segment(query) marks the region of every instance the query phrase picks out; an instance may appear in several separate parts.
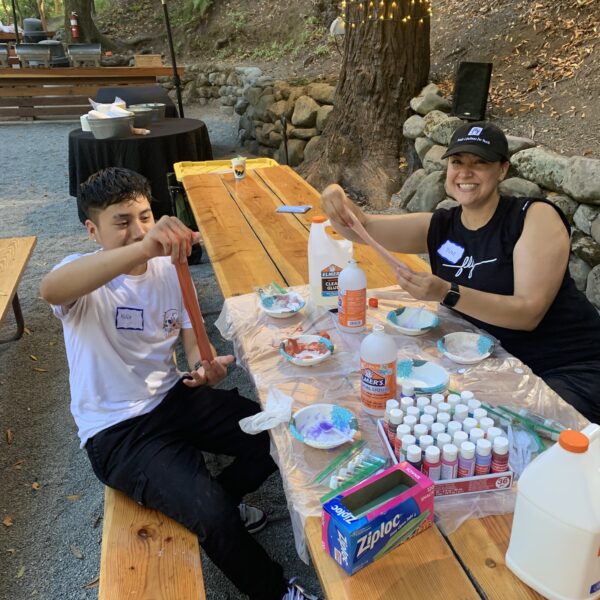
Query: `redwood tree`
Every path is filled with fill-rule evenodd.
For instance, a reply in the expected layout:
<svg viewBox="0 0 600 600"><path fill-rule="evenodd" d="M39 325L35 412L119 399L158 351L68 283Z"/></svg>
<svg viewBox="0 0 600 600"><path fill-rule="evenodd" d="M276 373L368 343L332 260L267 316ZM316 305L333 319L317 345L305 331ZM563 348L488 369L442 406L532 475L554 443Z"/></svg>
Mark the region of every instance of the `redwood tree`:
<svg viewBox="0 0 600 600"><path fill-rule="evenodd" d="M115 43L111 40L99 32L93 20L93 12L94 4L93 0L64 0L65 30L69 44L76 42L80 43L101 42L103 49L115 49ZM72 12L77 13L80 36L78 40L73 40L70 28L70 16Z"/></svg>
<svg viewBox="0 0 600 600"><path fill-rule="evenodd" d="M389 205L390 196L399 189L401 182L399 166L403 144L402 125L407 116L410 99L417 94L427 82L430 62L430 5L428 0L348 0L345 9L345 27L344 56L334 101L334 108L319 142L314 160L303 163L299 171L319 190L329 183L336 182L359 198L365 199L374 207L381 208Z"/></svg>

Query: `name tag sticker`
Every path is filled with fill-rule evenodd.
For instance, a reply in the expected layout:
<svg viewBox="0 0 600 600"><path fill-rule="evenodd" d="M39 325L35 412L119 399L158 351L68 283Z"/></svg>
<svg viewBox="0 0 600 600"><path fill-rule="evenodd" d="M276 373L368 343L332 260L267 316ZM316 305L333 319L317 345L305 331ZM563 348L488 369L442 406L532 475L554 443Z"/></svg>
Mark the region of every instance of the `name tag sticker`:
<svg viewBox="0 0 600 600"><path fill-rule="evenodd" d="M117 307L116 316L116 328L119 329L143 331L144 327L143 309L124 307Z"/></svg>
<svg viewBox="0 0 600 600"><path fill-rule="evenodd" d="M437 253L443 258L454 264L455 264L463 257L465 250L462 246L448 240L438 248Z"/></svg>

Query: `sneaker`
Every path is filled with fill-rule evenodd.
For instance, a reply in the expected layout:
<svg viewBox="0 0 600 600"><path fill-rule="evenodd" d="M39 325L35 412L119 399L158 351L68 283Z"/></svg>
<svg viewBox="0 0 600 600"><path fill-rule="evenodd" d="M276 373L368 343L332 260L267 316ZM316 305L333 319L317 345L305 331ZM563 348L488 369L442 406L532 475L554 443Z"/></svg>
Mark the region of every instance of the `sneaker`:
<svg viewBox="0 0 600 600"><path fill-rule="evenodd" d="M252 534L259 532L266 526L267 522L266 514L262 510L250 505L242 503L239 506L240 517L247 531Z"/></svg>
<svg viewBox="0 0 600 600"><path fill-rule="evenodd" d="M299 585L296 582L296 578L292 578L288 584L288 590L284 595L281 600L323 600L318 596L314 595L307 592Z"/></svg>

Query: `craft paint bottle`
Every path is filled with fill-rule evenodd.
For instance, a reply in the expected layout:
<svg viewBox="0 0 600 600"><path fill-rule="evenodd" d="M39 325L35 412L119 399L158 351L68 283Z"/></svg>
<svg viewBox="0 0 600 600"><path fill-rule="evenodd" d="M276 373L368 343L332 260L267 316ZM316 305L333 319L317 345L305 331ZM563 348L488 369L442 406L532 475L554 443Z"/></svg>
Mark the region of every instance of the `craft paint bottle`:
<svg viewBox="0 0 600 600"><path fill-rule="evenodd" d="M396 392L397 348L394 339L390 336L385 334L383 325L377 324L373 326L373 332L365 337L362 342L360 348L361 390L361 402L364 411L375 416L383 416L385 409L385 401L390 398L395 398Z"/></svg>
<svg viewBox="0 0 600 600"><path fill-rule="evenodd" d="M457 421L450 421L447 425L446 429L448 433L452 438L456 432L462 430L462 424Z"/></svg>
<svg viewBox="0 0 600 600"><path fill-rule="evenodd" d="M469 410L469 417L473 417L474 412L476 409L481 407L481 402L476 399L472 398L474 399L470 399L467 403Z"/></svg>
<svg viewBox="0 0 600 600"><path fill-rule="evenodd" d="M407 434L402 437L401 442L401 447L399 453L399 462L406 460L406 452L409 446L416 444L416 438L411 434Z"/></svg>
<svg viewBox="0 0 600 600"><path fill-rule="evenodd" d="M446 401L450 406L450 415L454 415L456 405L460 403L461 399L459 395L457 394L449 394L446 400Z"/></svg>
<svg viewBox="0 0 600 600"><path fill-rule="evenodd" d="M438 481L441 477L441 463L440 456L441 454L440 449L435 446L428 446L424 455L422 467L423 473L433 481Z"/></svg>
<svg viewBox="0 0 600 600"><path fill-rule="evenodd" d="M426 425L420 423L415 425L413 429L413 433L417 440L422 436L428 434L428 429Z"/></svg>
<svg viewBox="0 0 600 600"><path fill-rule="evenodd" d="M445 399L443 394L435 393L437 394L432 394L431 399L431 404L437 408L439 412L439 406L438 406L442 401L443 403Z"/></svg>
<svg viewBox="0 0 600 600"><path fill-rule="evenodd" d="M451 444L452 440L452 438L448 433L442 432L438 434L436 442L437 447L441 450L443 450L443 447L448 444Z"/></svg>
<svg viewBox="0 0 600 600"><path fill-rule="evenodd" d="M429 415L433 417L433 421L435 421L437 416L437 412L438 412L436 407L432 405L429 405L424 407L423 415L424 414Z"/></svg>
<svg viewBox="0 0 600 600"><path fill-rule="evenodd" d="M399 403L394 399L390 399L386 401L386 405L383 424L384 431L388 436L388 430L391 410L399 408Z"/></svg>
<svg viewBox="0 0 600 600"><path fill-rule="evenodd" d="M490 471L492 458L491 453L492 449L492 445L490 441L486 439L479 439L476 444L475 467L474 475L487 475Z"/></svg>
<svg viewBox="0 0 600 600"><path fill-rule="evenodd" d="M419 409L421 414L425 413L424 412L424 408L430 404L430 401L428 397L422 396L420 396L416 398L416 405Z"/></svg>
<svg viewBox="0 0 600 600"><path fill-rule="evenodd" d="M456 431L453 435L452 443L459 448L461 448L462 443L467 441L469 440L469 436L466 432L462 431Z"/></svg>
<svg viewBox="0 0 600 600"><path fill-rule="evenodd" d="M479 439L484 439L485 437L485 432L481 429L478 427L474 427L469 433L469 441L473 442L475 445Z"/></svg>
<svg viewBox="0 0 600 600"><path fill-rule="evenodd" d="M469 441L463 441L460 447L460 453L458 461L458 477L469 477L473 476L475 467L475 444Z"/></svg>
<svg viewBox="0 0 600 600"><path fill-rule="evenodd" d="M450 414L446 412L438 412L437 419L435 420L439 423L443 424L445 428L446 429L449 422L450 422L451 418Z"/></svg>
<svg viewBox="0 0 600 600"><path fill-rule="evenodd" d="M411 433L417 423L417 418L411 415L408 415L404 417L404 419L403 423L410 427Z"/></svg>
<svg viewBox="0 0 600 600"><path fill-rule="evenodd" d="M404 397L409 397L413 399L413 401L416 397L416 396L414 388L414 384L410 382L405 382L401 384L401 396Z"/></svg>
<svg viewBox="0 0 600 600"><path fill-rule="evenodd" d="M438 414L444 412L450 414L451 414L451 407L449 403L445 402L441 402L437 404Z"/></svg>
<svg viewBox="0 0 600 600"><path fill-rule="evenodd" d="M457 459L458 449L454 444L448 443L443 446L441 462L441 479L443 480L456 478L458 469L458 457Z"/></svg>
<svg viewBox="0 0 600 600"><path fill-rule="evenodd" d="M478 422L483 418L487 417L487 411L483 408L478 408L473 410L473 418L477 420Z"/></svg>
<svg viewBox="0 0 600 600"><path fill-rule="evenodd" d="M338 240L331 237L325 229L330 224L325 216L316 216L312 220L308 244L308 259L310 292L312 301L317 305L335 309L338 305L338 278L343 268L352 257L353 247L349 240Z"/></svg>
<svg viewBox="0 0 600 600"><path fill-rule="evenodd" d="M422 461L422 455L421 450L419 446L412 444L414 445L409 445L406 449L406 461L417 470L421 471Z"/></svg>
<svg viewBox="0 0 600 600"><path fill-rule="evenodd" d="M393 448L397 433L397 427L402 423L403 415L402 411L397 408L390 410L390 418L388 428L388 438L391 445Z"/></svg>
<svg viewBox="0 0 600 600"><path fill-rule="evenodd" d="M410 397L402 396L400 400L400 408L403 410L405 414L408 414L407 409L410 407L414 406L414 399Z"/></svg>
<svg viewBox="0 0 600 600"><path fill-rule="evenodd" d="M470 433L471 429L472 429L478 425L478 421L474 418L470 417L468 417L463 421L462 428L465 432Z"/></svg>
<svg viewBox="0 0 600 600"><path fill-rule="evenodd" d="M350 333L358 333L363 331L366 321L366 302L367 280L365 273L358 265L354 259L348 261L347 265L341 272L338 279L338 322L341 330Z"/></svg>
<svg viewBox="0 0 600 600"><path fill-rule="evenodd" d="M406 435L410 435L411 431L409 425L402 424L398 426L396 433L396 438L394 444L394 454L399 461L400 459L402 443L402 438Z"/></svg>
<svg viewBox="0 0 600 600"><path fill-rule="evenodd" d="M428 432L428 434L431 430L431 427L434 422L434 420L433 416L425 414L423 414L420 418L420 423L427 426Z"/></svg>
<svg viewBox="0 0 600 600"><path fill-rule="evenodd" d="M445 433L446 428L444 424L435 422L437 423L432 423L431 430L431 434L435 441L437 442L437 438L440 433Z"/></svg>
<svg viewBox="0 0 600 600"><path fill-rule="evenodd" d="M480 428L485 432L487 432L489 428L493 427L494 425L494 421L492 418L488 417L483 417L479 422L479 428Z"/></svg>
<svg viewBox="0 0 600 600"><path fill-rule="evenodd" d="M427 434L423 435L421 435L418 439L418 445L421 449L423 456L427 448L434 445L434 440L432 436Z"/></svg>
<svg viewBox="0 0 600 600"><path fill-rule="evenodd" d="M464 419L468 417L468 408L467 404L457 403L454 409L453 419L457 421L463 423Z"/></svg>
<svg viewBox="0 0 600 600"><path fill-rule="evenodd" d="M418 407L414 406L411 406L406 409L406 414L412 416L414 416L417 420L418 421L420 417L421 413L421 412Z"/></svg>
<svg viewBox="0 0 600 600"><path fill-rule="evenodd" d="M474 395L472 391L465 390L460 393L461 402L468 405L469 400L474 399Z"/></svg>
<svg viewBox="0 0 600 600"><path fill-rule="evenodd" d="M488 439L492 444L496 437L503 436L504 436L504 433L502 429L498 427L493 426L493 427L488 428L486 432L486 439Z"/></svg>
<svg viewBox="0 0 600 600"><path fill-rule="evenodd" d="M494 439L492 447L492 452L491 473L498 473L508 471L509 447L508 439L502 436L499 436Z"/></svg>

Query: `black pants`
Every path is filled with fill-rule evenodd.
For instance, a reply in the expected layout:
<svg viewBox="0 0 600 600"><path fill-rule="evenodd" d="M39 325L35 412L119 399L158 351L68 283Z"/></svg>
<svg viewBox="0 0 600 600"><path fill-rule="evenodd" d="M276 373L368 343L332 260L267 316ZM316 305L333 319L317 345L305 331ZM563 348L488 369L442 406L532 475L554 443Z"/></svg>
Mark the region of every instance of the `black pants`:
<svg viewBox="0 0 600 600"><path fill-rule="evenodd" d="M87 441L86 447L94 472L103 483L123 492L141 504L164 513L198 535L201 546L208 556L239 589L254 600L280 600L286 588L282 567L270 559L264 550L246 530L240 518L237 506L245 494L256 489L277 468L269 453L270 441L267 432L252 436L241 431L238 421L259 411L259 405L239 395L237 391L216 390L207 386L191 389L179 382L152 412L123 422L102 431ZM202 450L235 457L234 461L215 478L210 475L202 454Z"/></svg>
<svg viewBox="0 0 600 600"><path fill-rule="evenodd" d="M540 374L540 378L562 398L593 423L600 423L600 361L589 361L591 362L571 365L550 370Z"/></svg>

